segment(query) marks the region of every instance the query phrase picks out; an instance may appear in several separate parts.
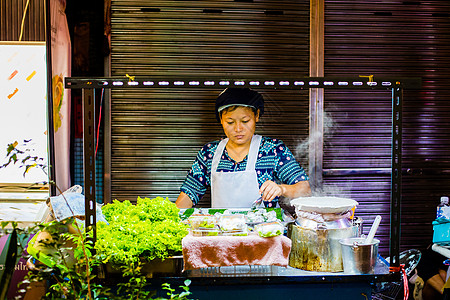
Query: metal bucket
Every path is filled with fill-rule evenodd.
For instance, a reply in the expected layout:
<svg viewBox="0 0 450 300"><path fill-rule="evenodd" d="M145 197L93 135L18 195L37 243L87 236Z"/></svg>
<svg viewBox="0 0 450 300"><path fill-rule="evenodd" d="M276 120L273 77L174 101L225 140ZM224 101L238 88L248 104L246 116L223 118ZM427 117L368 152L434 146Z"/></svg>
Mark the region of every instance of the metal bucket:
<svg viewBox="0 0 450 300"><path fill-rule="evenodd" d="M341 245L342 249L342 257L343 263L344 273L353 274L373 274L374 270L377 260L378 250L378 246L380 242L378 239L373 239L370 244L364 244L366 238L346 238L339 241Z"/></svg>

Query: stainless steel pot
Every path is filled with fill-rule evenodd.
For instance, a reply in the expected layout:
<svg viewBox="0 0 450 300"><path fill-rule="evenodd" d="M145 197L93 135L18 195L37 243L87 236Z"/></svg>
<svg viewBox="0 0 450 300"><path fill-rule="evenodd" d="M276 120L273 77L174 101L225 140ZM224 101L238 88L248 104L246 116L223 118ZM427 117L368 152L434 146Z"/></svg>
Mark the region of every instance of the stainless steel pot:
<svg viewBox="0 0 450 300"><path fill-rule="evenodd" d="M378 239L374 239L368 244L365 243L367 239L363 238L347 238L340 240L340 242L342 249L343 264L344 268L344 272L348 274L373 274L376 263L377 262L378 246L380 242Z"/></svg>
<svg viewBox="0 0 450 300"><path fill-rule="evenodd" d="M359 218L357 223L352 218L354 209L358 203L351 199L332 197L302 197L293 200L289 203L295 207L296 219L296 223L289 232L292 242L292 246L289 261L290 266L310 271L335 272L343 272L342 248L339 242L342 239L359 236L362 222Z"/></svg>
<svg viewBox="0 0 450 300"><path fill-rule="evenodd" d="M310 271L333 272L339 272L343 271L342 251L339 241L346 238L358 236L358 226L353 225L340 228L324 228L319 226L314 229L312 228L304 227L294 224L289 232L292 242L292 246L289 258L289 265L292 267Z"/></svg>

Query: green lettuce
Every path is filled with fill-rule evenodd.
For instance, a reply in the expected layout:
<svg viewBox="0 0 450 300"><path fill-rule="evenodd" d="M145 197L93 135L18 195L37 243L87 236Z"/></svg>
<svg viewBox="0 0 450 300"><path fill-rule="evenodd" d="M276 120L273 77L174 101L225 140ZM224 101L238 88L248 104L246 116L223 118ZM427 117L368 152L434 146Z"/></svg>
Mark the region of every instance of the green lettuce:
<svg viewBox="0 0 450 300"><path fill-rule="evenodd" d="M179 214L179 210L174 203L166 198L161 197L157 197L153 199L138 197L136 206L127 200L121 202L114 199L113 203L104 205L102 211L109 225L102 222L98 222L97 227L97 240L95 246L98 254L101 255L104 261L108 261L115 265L125 265L131 262L136 262L143 259L149 261L156 259L160 259L164 260L168 257L181 254L182 250L181 242L182 238L188 234L188 226L182 223Z"/></svg>

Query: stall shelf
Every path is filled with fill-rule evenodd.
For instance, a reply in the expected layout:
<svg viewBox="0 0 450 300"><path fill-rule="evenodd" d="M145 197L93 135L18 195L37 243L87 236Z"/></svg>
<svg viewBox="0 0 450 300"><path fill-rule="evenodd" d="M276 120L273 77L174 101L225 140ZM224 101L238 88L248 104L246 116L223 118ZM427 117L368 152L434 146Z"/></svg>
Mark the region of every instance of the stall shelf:
<svg viewBox="0 0 450 300"><path fill-rule="evenodd" d="M273 274L265 276L255 276L237 275L232 277L216 276L191 276L193 284L192 290L200 294L207 293L210 298L213 292L215 298L229 299L231 295L227 292L237 288L243 293L248 293L250 299L256 293L270 299L282 297L288 299L301 292L302 299L313 299L317 298L316 288L320 288L321 292L330 292L334 299L339 294L346 299L363 295L370 297L372 286L377 282L399 280L401 273L399 259L401 186L402 172L401 166L402 148L402 115L403 89L419 89L421 85L421 78L400 78L371 76L314 77L282 78L261 78L241 79L210 77L206 78L190 77L179 78L165 77L129 77L87 78L65 77L65 88L70 89L81 89L83 109L84 176L86 216L85 222L86 228L94 228L94 242L96 237L95 230L96 217L95 210L95 135L95 93L97 89L174 88L185 87L202 88L224 88L230 86L255 88L259 87L279 89L315 89L319 88L330 89L378 89L391 90L392 106L391 184L390 203L390 271L386 274L362 275L324 274L315 274L285 275ZM183 277L162 277L158 279L167 282L182 283Z"/></svg>

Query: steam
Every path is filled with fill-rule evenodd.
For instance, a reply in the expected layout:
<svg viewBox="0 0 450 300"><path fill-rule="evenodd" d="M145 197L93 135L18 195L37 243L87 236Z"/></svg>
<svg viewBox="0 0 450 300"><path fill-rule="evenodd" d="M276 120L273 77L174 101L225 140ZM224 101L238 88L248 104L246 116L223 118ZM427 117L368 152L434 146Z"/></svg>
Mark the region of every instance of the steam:
<svg viewBox="0 0 450 300"><path fill-rule="evenodd" d="M329 112L324 111L323 116L323 133L319 130L312 132L307 139L300 140L294 151L294 155L299 163L304 167L308 174L312 173L313 170L309 170L309 156L310 146L323 142L323 148L326 148L326 145L330 143L330 139L338 128L337 123L333 119ZM318 182L310 177L310 181L312 192L312 196L344 196L345 193L349 193L352 186L352 182L347 182L343 185L341 181L339 185L338 184ZM328 137L328 141L324 139Z"/></svg>
<svg viewBox="0 0 450 300"><path fill-rule="evenodd" d="M312 190L312 196L324 197L325 196L334 196L348 198L351 196L347 195L346 194L346 193L350 194L351 186L352 188L352 184L351 182L347 182L343 185L339 185L330 183L327 183L326 185L322 182L323 183L319 186L315 186Z"/></svg>

